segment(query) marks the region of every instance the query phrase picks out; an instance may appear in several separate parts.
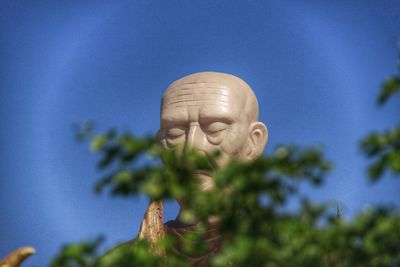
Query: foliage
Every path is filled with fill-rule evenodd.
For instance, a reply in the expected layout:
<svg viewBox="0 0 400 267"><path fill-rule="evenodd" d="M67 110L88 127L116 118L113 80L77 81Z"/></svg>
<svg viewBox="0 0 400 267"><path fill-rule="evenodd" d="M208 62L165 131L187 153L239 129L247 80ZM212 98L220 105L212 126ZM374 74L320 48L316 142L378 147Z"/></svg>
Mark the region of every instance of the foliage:
<svg viewBox="0 0 400 267"><path fill-rule="evenodd" d="M376 132L372 133L363 140L361 145L363 150L367 156L374 159L374 162L369 166L368 171L369 176L372 181L376 180L380 178L386 170L391 170L395 174L400 175L400 125L394 129L382 132Z"/></svg>
<svg viewBox="0 0 400 267"><path fill-rule="evenodd" d="M368 169L369 178L373 181L375 181L382 177L386 170L390 170L396 175L400 175L400 126L395 127L395 128L381 132L374 132L370 134L361 141L361 148L367 156L373 160ZM377 102L381 105L385 104L390 97L397 93L400 93L400 64L399 67L399 74L391 77L386 80L383 85Z"/></svg>
<svg viewBox="0 0 400 267"><path fill-rule="evenodd" d="M88 267L93 265L97 259L96 251L97 251L99 246L103 240L102 238L98 238L92 241L91 241L74 244L66 245L62 248L62 252L52 260L51 266L58 267Z"/></svg>
<svg viewBox="0 0 400 267"><path fill-rule="evenodd" d="M218 151L207 157L186 149L179 155L172 151L163 151L152 137L139 138L129 133L122 133L112 130L105 134L93 135L90 126L86 125L78 137L91 138L91 149L100 155L98 167L106 173L95 186L96 193L107 191L113 196L129 197L144 193L154 200L182 199L186 206L183 216L189 222L195 219L199 221L197 234L190 233L185 244L187 255L195 255L208 249L208 245L202 237L207 228L209 216L218 216L218 232L224 238L220 250L209 262L207 266L266 266L270 267L293 266L364 266L400 266L400 214L396 208L372 207L348 221L332 212L332 205L328 203L319 204L311 203L299 190L300 185L307 183L316 186L322 184L332 164L324 158L320 147L302 148L292 145L278 147L273 154L263 156L249 163L231 162L225 169L214 168L219 155ZM167 236L155 244L150 244L143 240L133 240L116 248L104 255L100 250L100 240L64 246L59 254L52 262L52 267L117 266L189 266L186 260L174 252L173 248L177 241L174 236ZM400 174L400 127L381 133L372 133L361 142L361 147L367 156L375 160L368 168L371 179L378 180L388 168L396 175ZM210 171L215 179L215 189L204 192L199 190L198 183L194 176L198 169ZM385 82L378 102L383 103L399 89L399 76ZM295 211L287 209L285 203L294 200L299 202L299 209ZM165 253L153 253L155 245Z"/></svg>
<svg viewBox="0 0 400 267"><path fill-rule="evenodd" d="M394 76L387 79L384 84L380 94L378 98L378 103L381 105L385 104L390 97L395 94L400 92L400 77L398 76Z"/></svg>
<svg viewBox="0 0 400 267"><path fill-rule="evenodd" d="M385 104L390 97L397 93L400 93L400 42L398 47L399 49L398 69L398 73L397 75L393 75L387 79L386 80L382 86L380 93L378 97L378 104L381 105Z"/></svg>

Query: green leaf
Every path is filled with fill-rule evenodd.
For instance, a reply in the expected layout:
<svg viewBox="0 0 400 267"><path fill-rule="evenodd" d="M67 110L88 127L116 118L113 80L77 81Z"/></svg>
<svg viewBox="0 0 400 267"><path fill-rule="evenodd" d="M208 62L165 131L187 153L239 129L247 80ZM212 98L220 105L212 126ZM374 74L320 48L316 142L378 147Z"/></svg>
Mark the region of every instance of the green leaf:
<svg viewBox="0 0 400 267"><path fill-rule="evenodd" d="M395 94L400 92L400 77L398 76L395 76L388 78L384 83L379 96L378 99L378 103L381 105L385 104L389 98L393 96Z"/></svg>
<svg viewBox="0 0 400 267"><path fill-rule="evenodd" d="M96 136L91 142L91 143L90 147L93 152L97 152L101 150L103 148L107 141L107 136L103 134Z"/></svg>

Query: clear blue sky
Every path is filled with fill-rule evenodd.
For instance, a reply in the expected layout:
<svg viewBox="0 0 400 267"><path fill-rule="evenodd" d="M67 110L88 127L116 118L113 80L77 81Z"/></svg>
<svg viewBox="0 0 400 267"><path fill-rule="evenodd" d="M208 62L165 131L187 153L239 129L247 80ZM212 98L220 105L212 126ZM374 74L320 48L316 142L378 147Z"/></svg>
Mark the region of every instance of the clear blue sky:
<svg viewBox="0 0 400 267"><path fill-rule="evenodd" d="M295 143L302 145L324 144L328 158L335 162L335 168L320 191L306 190L313 200L335 200L344 204L344 215L349 216L371 204L380 203L394 203L400 205L400 181L388 175L378 186L370 186L365 177L366 161L359 151L358 140L370 131L393 127L400 116L399 97L380 110L376 105L375 98L383 79L396 72L396 44L400 38L400 2L392 1L212 1L0 1L0 256L22 245L34 245L39 253L28 261L27 266L45 266L63 243L95 237L100 233L107 234L107 246L135 237L147 202L145 198L110 200L107 196L95 197L90 187L100 175L95 169L96 157L83 145L76 144L70 125L92 119L101 131L115 125L118 129L129 129L138 134L155 133L158 126L160 96L170 82L187 74L199 71L216 71L232 73L247 81L253 88L259 99L261 120L269 126L270 139L266 152L271 152L278 144ZM166 218L173 218L177 209L175 204L168 204Z"/></svg>

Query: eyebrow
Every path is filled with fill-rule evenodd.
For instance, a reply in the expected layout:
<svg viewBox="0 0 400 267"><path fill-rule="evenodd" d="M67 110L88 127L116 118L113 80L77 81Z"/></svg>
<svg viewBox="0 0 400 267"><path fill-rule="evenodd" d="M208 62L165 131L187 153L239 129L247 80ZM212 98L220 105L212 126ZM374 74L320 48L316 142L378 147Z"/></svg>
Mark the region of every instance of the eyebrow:
<svg viewBox="0 0 400 267"><path fill-rule="evenodd" d="M186 115L182 116L170 115L162 115L161 118L161 125L163 126L165 124L170 123L175 125L179 125L186 124L188 121L188 117Z"/></svg>
<svg viewBox="0 0 400 267"><path fill-rule="evenodd" d="M221 121L227 123L233 123L234 121L234 119L231 114L224 113L222 114L215 114L217 113L212 114L201 112L200 111L199 117L199 121L202 122Z"/></svg>

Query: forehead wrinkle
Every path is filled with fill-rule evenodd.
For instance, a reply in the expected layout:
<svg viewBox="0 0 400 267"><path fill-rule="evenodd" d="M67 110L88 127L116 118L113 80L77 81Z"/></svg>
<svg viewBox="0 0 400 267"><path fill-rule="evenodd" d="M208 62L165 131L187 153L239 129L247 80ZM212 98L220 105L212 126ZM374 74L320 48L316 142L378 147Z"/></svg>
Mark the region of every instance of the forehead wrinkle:
<svg viewBox="0 0 400 267"><path fill-rule="evenodd" d="M198 73L194 73L181 78L175 81L169 85L166 91L163 95L162 105L165 104L164 97L169 96L179 95L183 93L191 93L196 89L203 89L209 87L222 88L219 90L224 91L226 95L229 95L229 102L231 103L228 108L233 110L231 111L239 114L243 119L247 118L248 121L258 121L258 103L254 93L249 85L241 79L233 75L219 72L200 72ZM216 90L209 88L209 92Z"/></svg>
<svg viewBox="0 0 400 267"><path fill-rule="evenodd" d="M194 92L189 92L178 94L174 96L170 97L165 95L164 100L165 104L173 104L182 102L199 101L213 101L213 100L225 103L228 103L229 99L229 96L226 91L215 91L211 92L198 91Z"/></svg>
<svg viewBox="0 0 400 267"><path fill-rule="evenodd" d="M188 83L171 85L167 90L166 93L167 94L173 93L180 90L190 89L201 88L214 88L227 89L229 86L219 83L211 82L197 82L195 83Z"/></svg>
<svg viewBox="0 0 400 267"><path fill-rule="evenodd" d="M226 88L226 85L216 82L188 82L190 83L177 84L172 86L170 89L177 89L186 87L191 88L196 88L194 87L201 88L211 87L218 88Z"/></svg>
<svg viewBox="0 0 400 267"><path fill-rule="evenodd" d="M179 103L187 103L189 104L193 102L201 103L202 102L218 102L227 104L229 102L227 97L218 97L214 98L210 97L204 97L186 96L181 96L183 97L176 98L172 100L166 102L166 104L171 105L173 105Z"/></svg>
<svg viewBox="0 0 400 267"><path fill-rule="evenodd" d="M166 98L171 99L172 99L176 97L190 95L205 95L203 94L210 95L221 95L228 96L228 93L225 91L217 91L203 92L199 93L191 91L186 91L182 92L178 92L172 96L169 96Z"/></svg>
<svg viewBox="0 0 400 267"><path fill-rule="evenodd" d="M188 102L183 102L172 105L172 107L178 108L181 107L191 107L198 106L196 107L207 106L221 106L228 107L229 105L229 103L227 102L219 102L219 103L207 101L192 101Z"/></svg>
<svg viewBox="0 0 400 267"><path fill-rule="evenodd" d="M193 88L181 88L171 91L167 91L167 92L164 96L164 98L172 98L178 96L182 94L219 94L228 95L227 88L225 87L197 87Z"/></svg>

